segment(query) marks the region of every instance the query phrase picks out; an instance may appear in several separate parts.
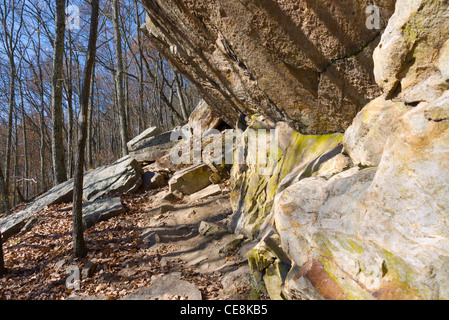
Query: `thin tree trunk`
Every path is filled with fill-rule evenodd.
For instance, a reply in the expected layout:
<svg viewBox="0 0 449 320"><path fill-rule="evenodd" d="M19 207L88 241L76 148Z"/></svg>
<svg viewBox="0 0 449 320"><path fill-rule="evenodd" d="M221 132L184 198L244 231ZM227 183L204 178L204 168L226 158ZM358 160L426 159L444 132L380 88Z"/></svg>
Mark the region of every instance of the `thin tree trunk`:
<svg viewBox="0 0 449 320"><path fill-rule="evenodd" d="M181 113L184 120L184 121L188 121L189 116L188 115L185 102L184 96L182 90L182 85L183 87L182 81L182 77L177 73L175 73L176 86L178 98L180 103Z"/></svg>
<svg viewBox="0 0 449 320"><path fill-rule="evenodd" d="M90 85L96 52L96 46L98 27L99 0L92 0L91 4L92 6L90 31L87 55L80 98L80 110L79 129L77 150L76 155L73 200L73 233L74 255L77 257L83 257L87 254L87 250L83 235L82 210L83 186L83 174L84 156L87 137L87 121L90 91Z"/></svg>
<svg viewBox="0 0 449 320"><path fill-rule="evenodd" d="M123 76L123 65L122 50L119 15L119 0L113 0L112 3L113 18L114 34L114 39L116 51L116 81L117 103L119 110L120 133L121 143L121 155L124 156L128 154L127 146L128 138L128 133L126 113L126 108L124 99Z"/></svg>
<svg viewBox="0 0 449 320"><path fill-rule="evenodd" d="M23 83L19 82L20 88L20 96L22 123L23 139L23 143L24 165L24 174L22 175L24 179L24 190L25 198L28 199L29 197L29 190L28 183L27 179L29 174L28 155L28 143L26 129L25 113L24 106L23 92L22 88L22 84Z"/></svg>
<svg viewBox="0 0 449 320"><path fill-rule="evenodd" d="M0 277L2 277L6 272L6 270L4 264L4 258L2 244L3 246L2 234L0 230Z"/></svg>
<svg viewBox="0 0 449 320"><path fill-rule="evenodd" d="M88 168L93 168L93 149L92 151L93 144L92 146L93 136L92 132L93 126L93 118L94 100L95 78L95 62L93 67L92 74L91 85L90 94L91 95L90 102L90 106L89 110L88 115L87 143L87 164Z"/></svg>
<svg viewBox="0 0 449 320"><path fill-rule="evenodd" d="M14 58L10 56L10 84L9 102L8 121L6 151L5 167L4 182L4 188L6 211L9 212L11 208L10 197L10 170L12 139L13 112L14 108L15 94L15 80L16 74Z"/></svg>
<svg viewBox="0 0 449 320"><path fill-rule="evenodd" d="M137 44L139 52L139 56L137 62L139 73L138 77L139 87L139 118L138 116L139 122L139 133L140 133L147 128L147 119L144 107L144 79L143 58L143 54L141 33L140 26L140 18L137 0L133 0L135 12L136 22Z"/></svg>
<svg viewBox="0 0 449 320"><path fill-rule="evenodd" d="M63 60L65 32L65 1L58 0L60 1L56 1L56 10L55 21L56 29L54 49L53 71L52 88L52 161L54 173L54 184L57 185L66 181L67 179L67 174L65 166L64 153L63 130L63 117L62 100L63 78Z"/></svg>
<svg viewBox="0 0 449 320"><path fill-rule="evenodd" d="M9 207L6 200L4 199L7 199L6 187L5 182L2 166L0 164L0 187L2 195L4 206L6 216L8 213L9 215Z"/></svg>
<svg viewBox="0 0 449 320"><path fill-rule="evenodd" d="M72 48L71 41L72 43L71 32L69 28L68 32L69 44L69 51L67 67L68 71L67 88L67 95L68 117L68 124L67 147L67 170L68 178L71 178L73 175L73 153L72 149L73 143L73 87L72 59Z"/></svg>

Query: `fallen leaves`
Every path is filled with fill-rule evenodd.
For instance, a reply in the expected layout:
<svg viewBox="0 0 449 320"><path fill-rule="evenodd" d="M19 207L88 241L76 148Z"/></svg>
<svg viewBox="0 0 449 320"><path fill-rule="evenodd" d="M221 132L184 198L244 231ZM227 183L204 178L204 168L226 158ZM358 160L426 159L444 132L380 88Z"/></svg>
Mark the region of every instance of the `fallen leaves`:
<svg viewBox="0 0 449 320"><path fill-rule="evenodd" d="M85 238L89 253L85 259L73 259L72 254L72 215L70 210L66 210L71 204L56 205L46 208L37 215L38 223L32 230L24 234L11 237L3 244L6 267L9 271L0 281L0 299L29 300L56 300L65 299L71 296L99 296L111 300L119 299L141 288L149 285L153 277L175 271L181 273L181 278L198 286L204 299L220 299L223 292L221 282L222 274L203 275L190 268L186 268L184 262L178 259L163 259L168 262L161 264L161 259L175 250L170 245L158 247L157 251L152 251L142 240L141 236L145 223L145 213L150 209L146 197L142 195L134 195L121 198L128 213L96 225L85 231ZM95 270L80 281L80 290L71 290L66 287L67 268L75 266L81 271L89 262L95 265ZM186 297L174 296L169 299L181 300Z"/></svg>

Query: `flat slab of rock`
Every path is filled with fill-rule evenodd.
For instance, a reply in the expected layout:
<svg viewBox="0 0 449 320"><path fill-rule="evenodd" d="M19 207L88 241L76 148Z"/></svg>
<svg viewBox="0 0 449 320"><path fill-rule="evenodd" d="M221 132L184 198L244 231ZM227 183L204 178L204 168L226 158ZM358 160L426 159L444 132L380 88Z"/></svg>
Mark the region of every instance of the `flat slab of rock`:
<svg viewBox="0 0 449 320"><path fill-rule="evenodd" d="M216 185L211 185L202 190L199 191L191 195L189 199L190 202L194 202L198 200L206 198L212 196L218 195L222 193L222 191L219 185L215 184Z"/></svg>
<svg viewBox="0 0 449 320"><path fill-rule="evenodd" d="M211 184L210 177L212 173L210 167L204 164L196 165L177 172L172 177L169 182L170 192L179 191L185 195L191 195L205 188Z"/></svg>
<svg viewBox="0 0 449 320"><path fill-rule="evenodd" d="M108 197L110 198L99 199L95 201L87 203L83 205L83 227L86 229L91 227L101 221L105 221L113 217L123 214L125 210L121 202L120 197Z"/></svg>
<svg viewBox="0 0 449 320"><path fill-rule="evenodd" d="M152 281L152 283L147 287L141 289L123 298L123 300L151 300L155 299L162 300L170 299L170 297L174 296L178 296L183 297L187 300L202 300L201 292L199 290L195 285L191 283L181 279L178 274L168 274L168 275L160 277Z"/></svg>
<svg viewBox="0 0 449 320"><path fill-rule="evenodd" d="M136 149L132 151L129 155L140 163L145 162L154 162L166 155L171 151L169 150L179 142L177 141L171 141L171 136L172 132L166 132L146 140L142 143L140 143Z"/></svg>
<svg viewBox="0 0 449 320"><path fill-rule="evenodd" d="M147 140L162 133L160 129L156 127L150 127L134 138L127 143L128 150L130 151L134 151L138 149L143 145L149 141Z"/></svg>
<svg viewBox="0 0 449 320"><path fill-rule="evenodd" d="M28 206L23 210L12 214L0 219L0 230L2 233L4 241L5 240L17 233L24 227L26 221L31 217L43 209L47 206L71 201L73 197L73 181L70 180L55 187L28 204Z"/></svg>
<svg viewBox="0 0 449 320"><path fill-rule="evenodd" d="M86 173L84 177L84 188L83 193L87 200L94 200L113 193L128 193L136 191L140 186L142 182L142 170L140 165L134 158L127 156L120 159L111 165L100 167Z"/></svg>

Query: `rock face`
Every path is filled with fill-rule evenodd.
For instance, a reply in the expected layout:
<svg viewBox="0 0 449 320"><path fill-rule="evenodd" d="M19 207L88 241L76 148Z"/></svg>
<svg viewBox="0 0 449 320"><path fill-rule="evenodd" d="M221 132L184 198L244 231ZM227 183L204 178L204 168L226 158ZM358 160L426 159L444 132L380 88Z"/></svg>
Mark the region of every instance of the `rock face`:
<svg viewBox="0 0 449 320"><path fill-rule="evenodd" d="M157 135L162 134L161 130L159 128L155 127L150 127L134 138L127 143L127 147L129 151L133 151L139 149L148 142L148 140Z"/></svg>
<svg viewBox="0 0 449 320"><path fill-rule="evenodd" d="M281 250L292 259L288 275L278 277L282 282L282 293L289 299L447 299L449 295L449 236L448 232L449 156L449 95L444 68L445 62L449 7L446 1L398 1L395 15L391 19L374 56L376 69L376 77L384 91L384 96L372 101L355 119L352 126L345 132L344 145L354 164L371 168L361 169L357 166L330 177L312 177L299 179L277 195L274 204L275 231L279 234ZM270 255L262 252L257 255L258 261L265 261ZM276 254L272 265L281 258Z"/></svg>
<svg viewBox="0 0 449 320"><path fill-rule="evenodd" d="M350 1L293 1L215 0L209 1L143 0L148 12L147 27L149 38L172 63L192 80L214 112L229 124L247 128L234 152L234 159L245 159L243 163L235 163L231 173L233 216L230 223L233 230L259 242L247 255L256 288L263 288L274 299L449 299L449 83L449 2L444 0ZM374 3L380 10L380 30L367 29L365 8ZM264 141L270 152L253 149L251 141ZM272 132L259 129L273 129L277 138L276 143L266 142ZM260 161L259 155L265 152L267 161ZM242 122L243 115L252 119Z"/></svg>
<svg viewBox="0 0 449 320"><path fill-rule="evenodd" d="M253 131L250 127L242 137L242 147L237 147L235 158L243 157L247 162L242 165L234 165L231 174L231 182L234 190L231 195L231 201L235 213L233 219L233 228L237 233L241 233L250 238L254 237L270 222L270 215L276 193L293 180L302 175L309 176L319 168L320 157L334 149L340 145L343 137L341 134L316 136L308 135L303 135L293 130L284 123L280 122L275 129L275 137L267 130L261 130ZM262 145L269 142L275 144L274 152L270 152L271 146L266 151L272 153L269 159L259 157L259 149L247 145L248 141L263 141ZM315 166L308 166L311 162L316 160ZM244 155L239 155L240 151Z"/></svg>
<svg viewBox="0 0 449 320"><path fill-rule="evenodd" d="M371 102L357 115L352 124L345 133L343 142L345 150L350 156L355 165L370 166L378 166L385 144L389 136L396 130L399 118L408 110L403 102L394 102L387 100L381 96Z"/></svg>
<svg viewBox="0 0 449 320"><path fill-rule="evenodd" d="M229 124L235 124L242 113L251 118L234 156L247 160L242 164L234 164L232 171L232 200L234 212L232 223L235 231L261 241L248 255L249 264L259 285L263 285L272 299L449 299L449 199L449 108L449 40L449 4L442 0L397 0L393 17L394 1L374 1L380 9L382 27L388 24L380 39L378 30L368 30L365 25L368 2L306 1L294 5L291 1L190 1L186 2L147 0L145 4L149 14L147 25L149 37L176 67L186 73L199 88L206 102ZM278 136L276 150L271 150L268 162L258 162L258 150L250 147L250 141L267 138L270 132L251 134L261 128L276 129Z"/></svg>
<svg viewBox="0 0 449 320"><path fill-rule="evenodd" d="M440 96L449 86L446 82L447 78L447 59L447 45L443 46L449 38L448 2L440 0L436 1L422 0L398 0L396 4L396 10L387 27L377 48L374 53L375 66L374 70L376 81L389 97L397 96L407 103L414 103L424 101L430 102Z"/></svg>
<svg viewBox="0 0 449 320"><path fill-rule="evenodd" d="M295 129L307 134L343 132L361 108L380 93L374 79L371 55L379 40L380 29L367 28L367 7L374 4L380 9L379 26L382 30L393 12L395 0L357 1L310 0L298 2L292 1L220 0L180 1L172 0L147 0L142 2L148 13L146 27L148 36L152 42L176 68L183 72L197 87L205 100L219 117L233 127L241 114L249 115L262 113L272 125L275 121L287 121Z"/></svg>

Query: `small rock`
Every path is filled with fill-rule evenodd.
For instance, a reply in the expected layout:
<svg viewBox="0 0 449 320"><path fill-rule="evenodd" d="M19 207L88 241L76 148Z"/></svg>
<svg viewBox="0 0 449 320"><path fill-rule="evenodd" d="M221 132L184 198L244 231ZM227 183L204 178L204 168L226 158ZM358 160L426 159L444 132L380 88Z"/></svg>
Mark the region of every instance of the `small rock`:
<svg viewBox="0 0 449 320"><path fill-rule="evenodd" d="M145 190L157 189L160 188L164 187L167 183L167 181L165 175L161 173L149 171L146 171L142 176L142 185Z"/></svg>
<svg viewBox="0 0 449 320"><path fill-rule="evenodd" d="M212 196L218 195L222 193L220 186L215 184L208 187L191 195L189 199L190 201L191 202L192 202L205 198Z"/></svg>
<svg viewBox="0 0 449 320"><path fill-rule="evenodd" d="M214 236L220 234L229 232L225 228L217 224L211 222L201 221L199 228L199 233L203 236Z"/></svg>
<svg viewBox="0 0 449 320"><path fill-rule="evenodd" d="M81 275L82 279L86 279L92 277L93 273L94 274L97 264L91 261L88 261L84 266L81 271Z"/></svg>
<svg viewBox="0 0 449 320"><path fill-rule="evenodd" d="M159 209L160 214L163 214L174 210L175 208L172 204L168 203L162 203Z"/></svg>
<svg viewBox="0 0 449 320"><path fill-rule="evenodd" d="M187 214L188 218L192 218L196 215L196 211L195 210L191 210L188 214L188 216Z"/></svg>
<svg viewBox="0 0 449 320"><path fill-rule="evenodd" d="M184 196L180 191L176 190L172 192L169 192L165 195L162 198L162 200L170 201L171 202L179 200L183 198Z"/></svg>
<svg viewBox="0 0 449 320"><path fill-rule="evenodd" d="M228 273L222 278L221 282L224 290L228 292L232 292L241 288L250 286L251 282L251 270L249 265L245 265L234 271Z"/></svg>
<svg viewBox="0 0 449 320"><path fill-rule="evenodd" d="M233 251L235 252L236 250L244 240L246 238L242 235L236 235L233 240L232 240L226 244L219 250L219 254L222 255L229 255Z"/></svg>

